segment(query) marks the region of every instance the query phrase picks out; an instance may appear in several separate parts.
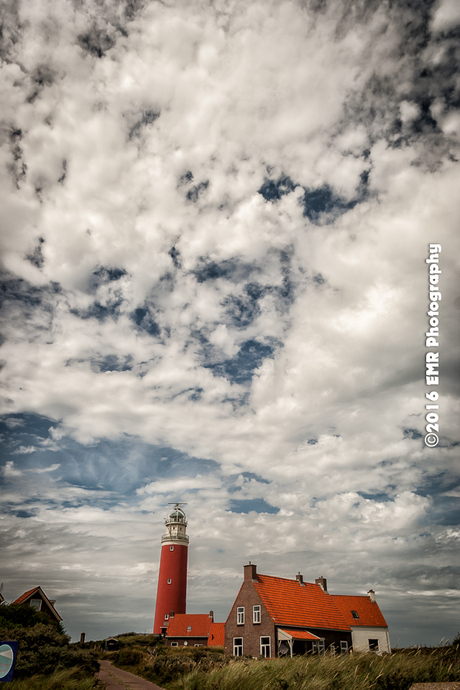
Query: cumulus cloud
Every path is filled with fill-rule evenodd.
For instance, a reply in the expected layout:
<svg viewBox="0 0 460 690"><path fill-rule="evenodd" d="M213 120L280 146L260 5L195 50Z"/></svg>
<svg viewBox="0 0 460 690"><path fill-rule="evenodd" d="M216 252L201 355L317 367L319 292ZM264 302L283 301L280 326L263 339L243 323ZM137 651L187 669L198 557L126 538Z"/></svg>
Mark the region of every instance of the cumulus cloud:
<svg viewBox="0 0 460 690"><path fill-rule="evenodd" d="M459 394L458 281L458 105L456 13L451 2L422 3L416 12L406 3L229 2L149 3L86 0L82 3L6 3L0 79L4 103L0 145L4 222L1 238L3 315L2 368L6 542L14 555L8 578L29 558L36 575L60 593L74 635L85 620L77 611L86 598L106 596L106 612L123 583L133 582L129 602L148 630L145 600L153 602L159 540L167 501L187 501L192 532L189 606L226 612L225 580L237 583L244 559L259 560L260 570L289 576L305 563L310 579L327 572L349 593L371 586L382 591L391 619L407 642L437 642L453 622L443 611L445 591L455 588L452 556L455 540ZM429 242L441 243L441 444L433 450L425 446L425 337L429 316L427 257ZM419 610L408 591L438 591L436 622L419 640ZM91 634L110 635L109 625L139 628L125 610L115 620L100 611ZM415 623L409 630L398 615L402 595ZM137 535L129 547L130 565L121 556L132 533ZM357 563L367 582L356 582ZM37 548L37 537L55 550Z"/></svg>

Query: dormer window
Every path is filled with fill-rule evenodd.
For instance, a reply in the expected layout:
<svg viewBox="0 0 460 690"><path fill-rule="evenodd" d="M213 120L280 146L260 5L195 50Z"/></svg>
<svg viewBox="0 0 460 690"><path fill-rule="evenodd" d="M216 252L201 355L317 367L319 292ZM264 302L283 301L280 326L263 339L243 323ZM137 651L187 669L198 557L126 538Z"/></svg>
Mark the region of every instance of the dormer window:
<svg viewBox="0 0 460 690"><path fill-rule="evenodd" d="M359 619L359 615L357 611L353 610L351 612L354 619Z"/></svg>
<svg viewBox="0 0 460 690"><path fill-rule="evenodd" d="M187 630L188 632L192 630L192 626L191 625L187 627Z"/></svg>

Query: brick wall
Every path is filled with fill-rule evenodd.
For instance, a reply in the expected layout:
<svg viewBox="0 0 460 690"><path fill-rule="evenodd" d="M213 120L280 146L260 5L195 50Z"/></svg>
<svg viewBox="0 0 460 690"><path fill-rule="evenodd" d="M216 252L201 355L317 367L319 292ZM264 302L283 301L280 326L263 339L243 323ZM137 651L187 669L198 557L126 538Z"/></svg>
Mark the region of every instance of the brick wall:
<svg viewBox="0 0 460 690"><path fill-rule="evenodd" d="M225 654L233 654L233 638L238 637L243 637L243 654L248 654L254 657L260 657L260 636L269 636L271 644L271 656L276 657L275 625L265 608L260 597L254 587L253 583L249 580L245 580L235 601L225 625ZM253 605L261 605L261 623L257 624L253 624ZM245 611L245 621L243 625L237 625L237 607L244 607Z"/></svg>

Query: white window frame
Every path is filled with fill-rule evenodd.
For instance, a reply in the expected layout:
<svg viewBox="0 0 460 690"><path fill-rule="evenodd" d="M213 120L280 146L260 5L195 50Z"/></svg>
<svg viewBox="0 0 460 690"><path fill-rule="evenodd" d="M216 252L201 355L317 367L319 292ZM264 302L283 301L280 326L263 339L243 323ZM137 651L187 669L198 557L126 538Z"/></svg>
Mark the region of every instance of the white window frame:
<svg viewBox="0 0 460 690"><path fill-rule="evenodd" d="M323 638L316 640L315 639L312 643L312 649L313 653L323 654L325 650L325 640L326 639Z"/></svg>
<svg viewBox="0 0 460 690"><path fill-rule="evenodd" d="M348 641L346 640L341 640L340 643L340 653L343 654L348 654L349 647L348 646Z"/></svg>
<svg viewBox="0 0 460 690"><path fill-rule="evenodd" d="M175 641L171 642L171 647L176 647L180 646L178 644L178 642L173 642Z"/></svg>
<svg viewBox="0 0 460 690"><path fill-rule="evenodd" d="M266 658L270 658L271 656L271 640L270 636L261 636L260 639L260 655L265 657ZM265 641L268 640L268 643Z"/></svg>
<svg viewBox="0 0 460 690"><path fill-rule="evenodd" d="M172 582L171 578L170 577L167 581L167 583L169 586Z"/></svg>
<svg viewBox="0 0 460 690"><path fill-rule="evenodd" d="M254 605L253 608L253 624L260 624L261 622L261 606L259 605Z"/></svg>
<svg viewBox="0 0 460 690"><path fill-rule="evenodd" d="M245 621L245 607L237 607L237 625L244 625Z"/></svg>
<svg viewBox="0 0 460 690"><path fill-rule="evenodd" d="M30 602L30 606L38 611L41 611L43 602L41 598L31 598L29 604Z"/></svg>
<svg viewBox="0 0 460 690"><path fill-rule="evenodd" d="M184 641L183 645L184 643L184 646L188 646L188 641Z"/></svg>
<svg viewBox="0 0 460 690"><path fill-rule="evenodd" d="M170 551L174 551L174 545L171 545L170 547Z"/></svg>
<svg viewBox="0 0 460 690"><path fill-rule="evenodd" d="M164 619L165 620L169 620L169 614L165 614Z"/></svg>
<svg viewBox="0 0 460 690"><path fill-rule="evenodd" d="M236 656L243 656L243 637L234 637L233 640L233 655Z"/></svg>

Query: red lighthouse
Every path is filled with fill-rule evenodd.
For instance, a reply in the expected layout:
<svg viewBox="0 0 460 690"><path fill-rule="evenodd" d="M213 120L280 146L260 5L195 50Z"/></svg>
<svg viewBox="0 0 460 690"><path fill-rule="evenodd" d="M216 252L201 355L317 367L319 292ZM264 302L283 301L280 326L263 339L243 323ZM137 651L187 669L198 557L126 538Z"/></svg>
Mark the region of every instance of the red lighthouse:
<svg viewBox="0 0 460 690"><path fill-rule="evenodd" d="M189 538L186 533L187 522L185 513L180 506L186 504L175 503L173 511L165 521L166 527L166 532L162 537L162 541L154 624L153 634L159 634L165 631L171 615L186 613L187 566Z"/></svg>

